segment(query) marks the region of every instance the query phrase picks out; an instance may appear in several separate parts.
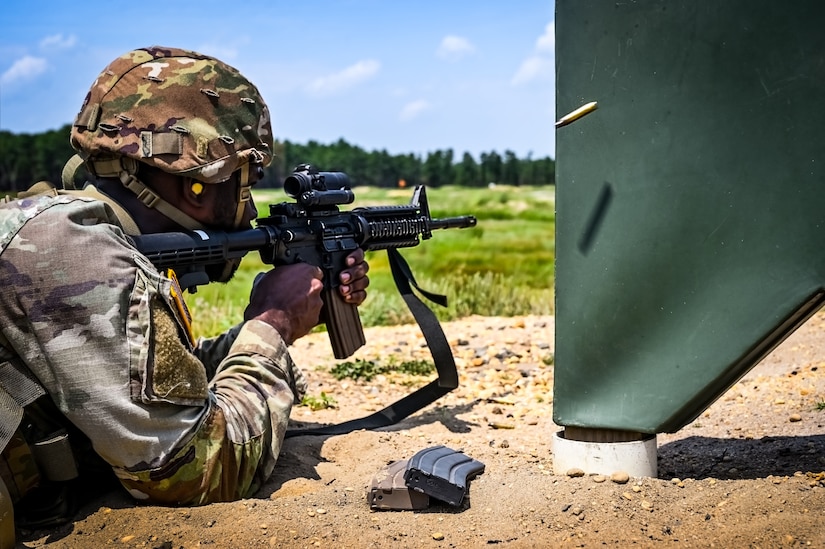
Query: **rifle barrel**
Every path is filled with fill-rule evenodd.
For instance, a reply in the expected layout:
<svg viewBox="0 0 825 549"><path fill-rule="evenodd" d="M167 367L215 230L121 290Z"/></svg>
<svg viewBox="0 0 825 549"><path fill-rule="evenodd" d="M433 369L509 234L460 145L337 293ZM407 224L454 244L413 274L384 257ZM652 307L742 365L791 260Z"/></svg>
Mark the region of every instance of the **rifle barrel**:
<svg viewBox="0 0 825 549"><path fill-rule="evenodd" d="M468 228L476 226L477 220L475 216L468 215L466 216L462 216L437 219L432 219L429 224L430 229Z"/></svg>

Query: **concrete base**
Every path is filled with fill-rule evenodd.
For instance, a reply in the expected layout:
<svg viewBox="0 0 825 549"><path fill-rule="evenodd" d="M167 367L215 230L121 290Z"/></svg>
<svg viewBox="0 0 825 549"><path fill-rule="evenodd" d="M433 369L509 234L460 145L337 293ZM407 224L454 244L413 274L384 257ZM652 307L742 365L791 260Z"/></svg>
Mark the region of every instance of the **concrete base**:
<svg viewBox="0 0 825 549"><path fill-rule="evenodd" d="M656 435L649 435L640 441L622 442L587 442L564 439L564 431L559 431L553 435L554 473L561 475L566 474L570 469L577 468L582 470L587 474L596 474L609 475L618 471L623 471L632 477L656 477L658 472L657 465L657 448Z"/></svg>

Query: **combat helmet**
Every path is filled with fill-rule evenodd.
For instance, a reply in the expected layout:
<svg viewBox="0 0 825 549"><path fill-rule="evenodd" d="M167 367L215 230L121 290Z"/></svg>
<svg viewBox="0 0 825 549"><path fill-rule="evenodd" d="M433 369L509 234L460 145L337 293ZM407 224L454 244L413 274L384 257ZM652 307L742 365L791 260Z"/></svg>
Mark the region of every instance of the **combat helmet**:
<svg viewBox="0 0 825 549"><path fill-rule="evenodd" d="M260 169L272 161L273 141L269 111L257 88L234 68L212 57L183 49L155 46L133 50L112 61L95 80L72 126L71 143L88 170L97 177L116 177L148 206L155 208L189 229L201 228L199 223L159 197L136 178L138 163L144 163L175 175L191 178L204 184L218 184L229 180L235 171L241 170L238 213L236 220L240 222L244 204L249 198L250 168ZM68 185L66 173L64 169L64 185Z"/></svg>

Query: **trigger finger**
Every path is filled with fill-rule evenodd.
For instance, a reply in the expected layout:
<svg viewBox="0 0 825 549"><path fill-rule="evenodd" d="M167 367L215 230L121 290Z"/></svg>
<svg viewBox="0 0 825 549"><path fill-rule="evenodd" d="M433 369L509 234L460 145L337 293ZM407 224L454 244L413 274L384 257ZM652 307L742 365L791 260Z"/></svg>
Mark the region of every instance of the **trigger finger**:
<svg viewBox="0 0 825 549"><path fill-rule="evenodd" d="M357 249L347 256L346 263L349 266L353 266L364 261L365 256L364 252L361 248L357 248Z"/></svg>

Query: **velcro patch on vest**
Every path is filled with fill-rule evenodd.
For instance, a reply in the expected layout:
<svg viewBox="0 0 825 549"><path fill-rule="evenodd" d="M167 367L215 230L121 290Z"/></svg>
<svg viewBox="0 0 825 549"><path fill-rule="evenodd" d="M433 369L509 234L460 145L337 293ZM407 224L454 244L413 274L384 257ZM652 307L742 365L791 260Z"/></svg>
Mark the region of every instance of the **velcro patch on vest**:
<svg viewBox="0 0 825 549"><path fill-rule="evenodd" d="M151 314L153 327L152 344L153 354L149 374L148 384L155 398L177 403L191 405L202 405L208 397L208 382L204 366L190 351L181 339L181 335L179 325L172 313L160 298L154 296L151 302Z"/></svg>

